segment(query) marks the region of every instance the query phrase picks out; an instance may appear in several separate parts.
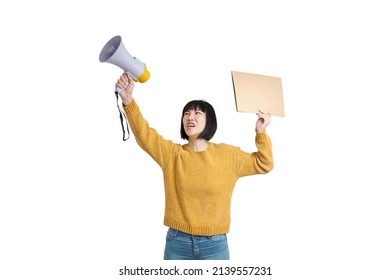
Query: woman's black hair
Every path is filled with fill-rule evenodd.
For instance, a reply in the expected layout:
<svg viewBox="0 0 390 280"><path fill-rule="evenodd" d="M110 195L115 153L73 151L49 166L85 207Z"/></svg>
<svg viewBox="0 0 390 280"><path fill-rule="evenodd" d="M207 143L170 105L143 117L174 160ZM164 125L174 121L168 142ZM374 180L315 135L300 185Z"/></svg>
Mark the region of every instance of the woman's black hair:
<svg viewBox="0 0 390 280"><path fill-rule="evenodd" d="M206 115L206 124L205 128L199 136L200 139L204 139L208 141L213 137L217 129L217 122L216 115L214 109L211 104L203 100L192 100L185 105L182 112L181 121L181 128L180 132L181 134L181 138L187 140L189 139L188 135L185 132L183 122L183 118L185 113L190 110L199 110L205 113Z"/></svg>

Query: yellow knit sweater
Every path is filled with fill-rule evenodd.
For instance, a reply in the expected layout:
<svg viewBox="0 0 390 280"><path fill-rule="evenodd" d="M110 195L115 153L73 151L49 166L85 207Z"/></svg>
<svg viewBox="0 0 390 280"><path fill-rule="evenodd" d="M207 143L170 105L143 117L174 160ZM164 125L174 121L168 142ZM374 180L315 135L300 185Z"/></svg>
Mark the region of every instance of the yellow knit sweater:
<svg viewBox="0 0 390 280"><path fill-rule="evenodd" d="M196 152L187 144L181 145L165 139L157 133L155 129L151 128L143 117L134 99L131 103L124 107L130 126L137 142L159 165L162 169L163 173L165 192L165 208L164 225L190 234L210 236L229 232L230 223L230 208L233 189L238 178L244 176L256 174L264 174L270 171L273 167L272 147L270 139L265 132L256 133L255 140L257 152L250 153L244 152L240 148L225 144L217 144L209 142L207 149L201 152Z"/></svg>

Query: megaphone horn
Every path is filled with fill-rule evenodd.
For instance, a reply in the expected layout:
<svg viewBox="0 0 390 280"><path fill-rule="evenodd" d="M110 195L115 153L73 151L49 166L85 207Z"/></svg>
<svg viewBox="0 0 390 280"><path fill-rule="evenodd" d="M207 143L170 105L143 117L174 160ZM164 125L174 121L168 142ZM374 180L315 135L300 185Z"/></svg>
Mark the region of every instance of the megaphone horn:
<svg viewBox="0 0 390 280"><path fill-rule="evenodd" d="M100 62L105 62L110 63L117 66L123 70L131 76L134 81L144 83L149 79L150 75L145 64L135 57L131 56L126 49L122 41L121 36L115 36L108 41L103 48L100 53L99 58Z"/></svg>

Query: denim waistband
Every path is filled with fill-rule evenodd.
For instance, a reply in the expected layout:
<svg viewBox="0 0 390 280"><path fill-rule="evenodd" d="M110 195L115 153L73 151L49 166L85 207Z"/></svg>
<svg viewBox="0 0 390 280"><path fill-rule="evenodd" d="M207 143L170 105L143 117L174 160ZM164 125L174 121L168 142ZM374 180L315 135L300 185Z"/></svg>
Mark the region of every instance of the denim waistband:
<svg viewBox="0 0 390 280"><path fill-rule="evenodd" d="M195 235L180 231L173 228L169 228L167 232L175 237L179 236L191 238L195 237L198 238L209 238L213 236L211 236ZM212 235L215 236L224 236L227 234L218 234L216 235Z"/></svg>

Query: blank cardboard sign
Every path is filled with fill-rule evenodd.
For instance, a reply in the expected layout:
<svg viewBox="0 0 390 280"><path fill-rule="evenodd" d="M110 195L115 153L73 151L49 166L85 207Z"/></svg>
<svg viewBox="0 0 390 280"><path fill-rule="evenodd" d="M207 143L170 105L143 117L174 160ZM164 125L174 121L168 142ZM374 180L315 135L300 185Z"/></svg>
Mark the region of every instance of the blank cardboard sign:
<svg viewBox="0 0 390 280"><path fill-rule="evenodd" d="M269 111L274 116L284 117L284 105L281 78L248 73L233 71L231 71L236 105L236 110L239 112L249 112L256 113L260 109L264 111Z"/></svg>

